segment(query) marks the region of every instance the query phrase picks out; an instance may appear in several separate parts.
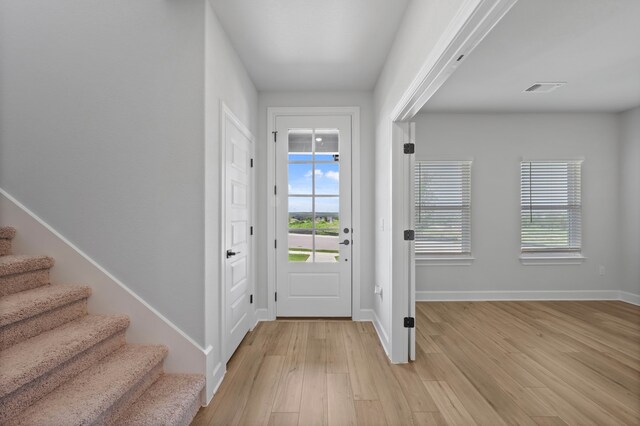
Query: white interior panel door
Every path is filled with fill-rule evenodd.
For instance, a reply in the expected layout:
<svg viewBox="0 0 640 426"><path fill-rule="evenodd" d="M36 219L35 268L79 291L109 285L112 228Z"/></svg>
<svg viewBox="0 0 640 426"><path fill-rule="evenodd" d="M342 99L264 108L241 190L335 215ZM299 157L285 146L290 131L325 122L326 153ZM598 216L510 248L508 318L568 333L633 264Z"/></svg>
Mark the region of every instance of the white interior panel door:
<svg viewBox="0 0 640 426"><path fill-rule="evenodd" d="M225 281L224 285L225 297L225 352L227 362L251 327L250 304L251 283L250 250L251 203L252 197L251 162L252 142L238 127L232 120L225 116L224 133L225 155L225 210L224 215L225 237L225 251L223 255L225 259Z"/></svg>
<svg viewBox="0 0 640 426"><path fill-rule="evenodd" d="M351 317L352 274L351 179L351 118L347 116L281 116L276 119L277 138L276 147L276 276L276 296L277 316L332 316Z"/></svg>

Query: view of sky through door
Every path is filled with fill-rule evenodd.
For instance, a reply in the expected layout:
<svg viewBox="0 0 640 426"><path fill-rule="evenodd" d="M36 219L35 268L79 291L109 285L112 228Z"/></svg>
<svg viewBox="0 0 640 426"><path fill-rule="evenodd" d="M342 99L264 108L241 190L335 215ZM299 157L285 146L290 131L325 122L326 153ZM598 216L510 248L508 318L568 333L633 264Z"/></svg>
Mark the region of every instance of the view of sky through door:
<svg viewBox="0 0 640 426"><path fill-rule="evenodd" d="M339 258L339 235L340 229L339 204L339 175L340 171L339 156L339 131L335 129L290 129L288 135L288 210L289 220L288 245L290 262L337 262Z"/></svg>

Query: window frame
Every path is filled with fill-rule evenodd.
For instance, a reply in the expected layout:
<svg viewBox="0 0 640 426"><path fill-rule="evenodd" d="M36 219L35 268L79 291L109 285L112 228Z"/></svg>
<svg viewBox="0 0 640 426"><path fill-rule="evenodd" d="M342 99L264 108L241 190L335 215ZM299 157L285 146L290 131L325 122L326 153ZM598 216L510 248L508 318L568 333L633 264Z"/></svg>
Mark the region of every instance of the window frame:
<svg viewBox="0 0 640 426"><path fill-rule="evenodd" d="M419 202L419 187L418 178L421 166L431 163L443 165L449 163L449 164L466 165L468 174L466 182L462 182L462 185L468 184L468 192L467 199L463 200L460 210L464 216L464 211L467 211L467 223L462 225L461 233L467 229L468 250L457 252L444 251L438 252L434 251L430 252L422 250L415 249L415 258L417 263L425 263L430 265L455 266L468 266L473 262L474 258L472 254L472 191L473 159L424 159L415 161L415 169L413 179L415 194L414 206L415 210L414 216L416 233L415 241L417 246L419 239L418 224L419 222L417 217L421 210ZM464 245L464 234L462 243ZM460 191L464 191L463 187Z"/></svg>
<svg viewBox="0 0 640 426"><path fill-rule="evenodd" d="M520 260L522 264L529 265L576 264L582 263L586 259L583 254L584 248L582 218L583 214L582 191L582 180L584 159L578 158L571 159L522 159L519 163L520 186L519 237ZM566 248L560 247L545 249L525 248L523 244L523 211L528 208L531 211L535 211L531 202L527 205L523 202L524 197L523 176L523 166L527 163L531 164L535 163L546 164L557 163L578 166L577 183L571 187L570 183L571 177L567 176L567 194L569 198L575 199L575 191L577 191L578 199L577 209L578 219L578 234L579 244L578 248ZM567 201L566 207L567 213L572 209L576 210L576 206ZM576 233L571 228L570 222L567 226L567 234ZM540 208L537 210L545 210Z"/></svg>

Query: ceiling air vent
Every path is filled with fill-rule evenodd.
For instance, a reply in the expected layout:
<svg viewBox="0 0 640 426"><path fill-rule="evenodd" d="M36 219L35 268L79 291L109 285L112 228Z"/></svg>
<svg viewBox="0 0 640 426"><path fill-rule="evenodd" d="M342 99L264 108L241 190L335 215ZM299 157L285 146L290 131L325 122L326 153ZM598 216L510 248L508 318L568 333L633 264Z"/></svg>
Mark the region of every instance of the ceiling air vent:
<svg viewBox="0 0 640 426"><path fill-rule="evenodd" d="M537 82L532 85L523 91L529 93L548 93L553 91L560 87L564 86L567 82Z"/></svg>

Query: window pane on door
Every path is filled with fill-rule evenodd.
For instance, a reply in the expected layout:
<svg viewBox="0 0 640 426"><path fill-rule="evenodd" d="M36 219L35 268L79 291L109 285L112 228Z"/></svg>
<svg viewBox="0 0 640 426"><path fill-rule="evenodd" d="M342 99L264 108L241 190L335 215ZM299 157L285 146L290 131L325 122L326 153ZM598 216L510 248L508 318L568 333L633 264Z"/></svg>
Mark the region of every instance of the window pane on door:
<svg viewBox="0 0 640 426"><path fill-rule="evenodd" d="M315 233L315 262L336 262L339 254L340 223L339 208L339 197L315 197L315 219L314 223Z"/></svg>
<svg viewBox="0 0 640 426"><path fill-rule="evenodd" d="M339 178L340 171L339 154L339 131L335 129L290 129L288 133L288 209L289 215L288 230L288 253L290 262L337 262L339 258L340 225L339 210L339 197L340 193Z"/></svg>
<svg viewBox="0 0 640 426"><path fill-rule="evenodd" d="M316 129L315 134L315 153L317 154L334 155L339 153L339 133L338 129Z"/></svg>
<svg viewBox="0 0 640 426"><path fill-rule="evenodd" d="M289 159L292 160L292 153L296 156L305 155L310 155L313 151L313 129L290 129L288 136Z"/></svg>
<svg viewBox="0 0 640 426"><path fill-rule="evenodd" d="M290 262L305 262L312 256L313 246L313 197L289 197L289 217L288 248L289 252L288 256Z"/></svg>
<svg viewBox="0 0 640 426"><path fill-rule="evenodd" d="M339 251L340 231L338 228L332 229L317 229L315 237L315 250L314 254L315 258L315 262L322 263L334 263L338 261L339 257Z"/></svg>
<svg viewBox="0 0 640 426"><path fill-rule="evenodd" d="M319 195L339 195L339 163L328 164L318 163L316 166L316 189L315 193Z"/></svg>
<svg viewBox="0 0 640 426"><path fill-rule="evenodd" d="M303 164L295 163L288 165L288 195L313 195L313 163L305 163Z"/></svg>

